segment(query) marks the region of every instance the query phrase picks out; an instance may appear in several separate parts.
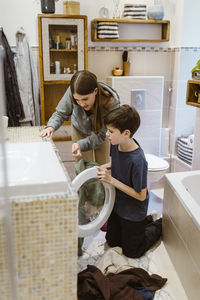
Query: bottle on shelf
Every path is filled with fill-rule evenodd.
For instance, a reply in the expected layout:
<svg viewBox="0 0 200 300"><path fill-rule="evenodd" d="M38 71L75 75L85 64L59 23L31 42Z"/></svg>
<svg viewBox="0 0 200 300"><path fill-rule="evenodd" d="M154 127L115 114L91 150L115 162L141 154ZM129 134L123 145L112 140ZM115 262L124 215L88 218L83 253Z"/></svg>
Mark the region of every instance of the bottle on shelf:
<svg viewBox="0 0 200 300"><path fill-rule="evenodd" d="M49 49L51 49L55 47L55 42L52 37L50 33L49 40Z"/></svg>
<svg viewBox="0 0 200 300"><path fill-rule="evenodd" d="M66 50L67 49L71 49L71 42L70 38L66 38L65 45Z"/></svg>
<svg viewBox="0 0 200 300"><path fill-rule="evenodd" d="M73 73L75 74L77 71L77 65L75 63L73 66Z"/></svg>
<svg viewBox="0 0 200 300"><path fill-rule="evenodd" d="M61 70L60 61L55 61L55 72L56 74L60 74L61 72Z"/></svg>
<svg viewBox="0 0 200 300"><path fill-rule="evenodd" d="M54 62L50 62L50 73L53 74L55 73L55 66Z"/></svg>
<svg viewBox="0 0 200 300"><path fill-rule="evenodd" d="M76 32L72 31L70 36L71 44L71 49L76 49L77 47L77 36Z"/></svg>
<svg viewBox="0 0 200 300"><path fill-rule="evenodd" d="M64 67L63 72L65 74L70 74L71 72L71 71L70 67Z"/></svg>
<svg viewBox="0 0 200 300"><path fill-rule="evenodd" d="M60 37L58 34L56 37L55 47L56 46L55 48L58 49L60 49Z"/></svg>

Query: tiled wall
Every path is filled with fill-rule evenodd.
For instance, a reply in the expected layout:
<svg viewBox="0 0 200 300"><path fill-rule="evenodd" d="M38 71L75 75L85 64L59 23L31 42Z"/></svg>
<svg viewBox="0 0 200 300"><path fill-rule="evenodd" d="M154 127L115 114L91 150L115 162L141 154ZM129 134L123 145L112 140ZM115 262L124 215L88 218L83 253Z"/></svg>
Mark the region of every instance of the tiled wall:
<svg viewBox="0 0 200 300"><path fill-rule="evenodd" d="M77 257L76 253L77 247L77 222L78 218L77 213L78 209L77 204L77 198L74 192L69 195L64 194L56 195L41 195L37 197L28 197L12 199L12 208L11 206L12 219L11 217L14 240L13 238L14 256L14 267L16 272L15 277L18 296L20 300L34 299L41 300L75 300L77 295L76 278L77 280ZM8 278L8 268L6 242L4 226L4 220L0 218L0 282L1 300L6 300L10 299L10 292Z"/></svg>
<svg viewBox="0 0 200 300"><path fill-rule="evenodd" d="M160 155L161 141L162 115L163 100L163 96L164 76L126 76L128 77L120 76L111 76L107 78L108 84L114 88L118 92L122 104L126 104L133 105L137 109L141 119L141 123L140 127L134 136L141 146L146 153L151 153L156 155ZM138 106L136 96L131 96L131 90L144 90L143 104Z"/></svg>
<svg viewBox="0 0 200 300"><path fill-rule="evenodd" d="M196 108L186 105L186 99L187 81L192 79L191 74L191 70L196 64L200 57L200 48L181 48L175 49L172 78L172 87L173 91L171 99L171 103L169 109L169 126L171 129L170 146L171 144L171 153L174 153L175 149L175 141L178 136L193 134L194 130L195 118L196 112Z"/></svg>
<svg viewBox="0 0 200 300"><path fill-rule="evenodd" d="M130 48L124 47L89 47L88 69L97 75L100 81L106 82L106 78L112 74L112 68L118 66L122 68L122 54L124 50L128 50L131 63L130 75L141 76L164 76L164 95L162 121L162 127L170 127L170 153L175 155L175 141L178 136L191 134L194 130L196 108L186 105L186 96L187 80L191 80L191 69L193 68L200 57L200 48L198 47L167 48L151 47L134 47Z"/></svg>
<svg viewBox="0 0 200 300"><path fill-rule="evenodd" d="M122 69L122 54L124 50L129 50L129 58L131 62L130 75L137 76L164 76L164 90L163 113L163 127L168 127L168 117L170 94L168 91L171 86L172 74L172 66L174 53L171 49L165 48L159 48L135 47L131 48L123 47L112 47L108 48L102 47L89 48L88 64L88 68L97 75L100 81L106 82L106 77L112 75L112 71L113 67L120 66Z"/></svg>
<svg viewBox="0 0 200 300"><path fill-rule="evenodd" d="M129 54L129 58L131 62L130 75L137 76L164 76L164 91L163 102L162 123L162 127L170 127L170 153L175 154L175 143L177 136L186 135L193 133L194 129L196 110L194 107L186 105L186 96L187 80L191 80L191 70L200 58L200 47L163 48L159 47L124 47L124 45L115 47L102 47L98 45L97 47L88 47L88 69L96 74L99 81L106 82L108 76L112 76L112 69L117 66L122 67L122 54L124 50L128 50ZM38 53L37 48L34 46L33 51L36 57L38 68L39 71Z"/></svg>

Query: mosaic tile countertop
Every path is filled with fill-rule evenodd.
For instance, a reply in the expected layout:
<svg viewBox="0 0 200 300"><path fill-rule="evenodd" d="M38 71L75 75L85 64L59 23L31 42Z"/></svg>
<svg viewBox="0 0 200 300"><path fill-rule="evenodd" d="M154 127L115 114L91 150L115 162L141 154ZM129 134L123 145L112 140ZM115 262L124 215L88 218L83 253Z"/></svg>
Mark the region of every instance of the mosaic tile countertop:
<svg viewBox="0 0 200 300"><path fill-rule="evenodd" d="M8 127L7 132L7 138L6 142L10 143L33 142L39 142L46 139L44 139L39 136L39 132L45 127L41 126L37 126L31 127L33 126L28 126L26 127Z"/></svg>

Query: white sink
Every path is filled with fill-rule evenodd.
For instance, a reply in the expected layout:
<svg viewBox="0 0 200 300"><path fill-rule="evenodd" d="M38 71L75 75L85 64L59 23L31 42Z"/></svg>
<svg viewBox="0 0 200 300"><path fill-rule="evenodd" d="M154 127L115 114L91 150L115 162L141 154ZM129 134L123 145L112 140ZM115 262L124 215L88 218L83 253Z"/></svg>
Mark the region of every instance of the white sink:
<svg viewBox="0 0 200 300"><path fill-rule="evenodd" d="M53 145L49 142L34 142L32 143L17 143L13 144L7 143L5 144L6 150L6 161L7 169L8 187L8 191L10 196L30 195L49 193L67 192L68 180L63 169L53 148ZM0 149L0 195L4 182L4 175L2 166L3 162L2 149Z"/></svg>

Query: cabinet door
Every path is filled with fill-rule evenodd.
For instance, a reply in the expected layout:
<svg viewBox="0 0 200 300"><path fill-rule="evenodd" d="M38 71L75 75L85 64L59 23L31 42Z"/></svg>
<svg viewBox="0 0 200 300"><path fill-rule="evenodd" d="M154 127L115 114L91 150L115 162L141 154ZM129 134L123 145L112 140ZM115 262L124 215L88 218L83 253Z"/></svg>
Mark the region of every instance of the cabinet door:
<svg viewBox="0 0 200 300"><path fill-rule="evenodd" d="M43 71L44 76L43 80L46 81L70 80L74 72L78 70L85 69L84 60L85 55L84 50L84 19L56 18L42 18L42 43L43 65Z"/></svg>

